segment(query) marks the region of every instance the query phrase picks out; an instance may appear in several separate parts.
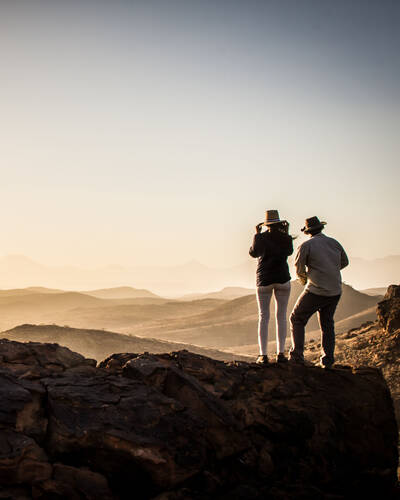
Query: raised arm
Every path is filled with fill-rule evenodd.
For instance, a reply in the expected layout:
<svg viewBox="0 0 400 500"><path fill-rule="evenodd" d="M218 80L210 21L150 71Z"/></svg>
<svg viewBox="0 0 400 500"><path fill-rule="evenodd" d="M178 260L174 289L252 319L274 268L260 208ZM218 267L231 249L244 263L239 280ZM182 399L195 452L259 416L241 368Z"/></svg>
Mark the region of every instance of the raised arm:
<svg viewBox="0 0 400 500"><path fill-rule="evenodd" d="M262 241L264 237L263 237L261 232L263 224L263 222L260 223L255 226L256 235L255 233L253 240L253 243L249 250L249 252L250 256L255 257L259 257L262 255L263 251L263 246Z"/></svg>
<svg viewBox="0 0 400 500"><path fill-rule="evenodd" d="M256 233L254 236L252 245L249 250L249 252L250 256L255 257L253 258L259 257L263 254L262 247L263 249L262 241L263 237L261 233Z"/></svg>

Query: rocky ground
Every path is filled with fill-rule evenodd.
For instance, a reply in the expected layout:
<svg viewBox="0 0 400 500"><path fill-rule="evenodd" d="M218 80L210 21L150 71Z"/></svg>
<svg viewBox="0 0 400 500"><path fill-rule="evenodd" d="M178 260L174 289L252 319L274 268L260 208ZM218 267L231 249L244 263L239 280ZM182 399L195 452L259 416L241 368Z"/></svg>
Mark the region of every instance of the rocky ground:
<svg viewBox="0 0 400 500"><path fill-rule="evenodd" d="M377 311L377 322L368 321L358 328L352 329L345 333L336 336L336 349L335 354L336 366L344 365L359 366L372 366L381 369L391 391L398 421L400 424L400 286L391 285L388 289L383 301L378 304ZM313 363L317 363L319 359L321 346L319 342L312 340L306 344L305 356L307 360Z"/></svg>
<svg viewBox="0 0 400 500"><path fill-rule="evenodd" d="M390 333L383 330L378 321L366 323L359 328L337 336L336 341L336 365L369 366L373 366L381 369L390 389L395 405L396 413L400 423L400 329ZM308 360L314 363L318 362L320 354L320 342L311 341L306 347L305 355Z"/></svg>
<svg viewBox="0 0 400 500"><path fill-rule="evenodd" d="M390 285L384 298L377 306L377 320L367 322L362 325L336 337L336 366L348 365L357 367L368 366L379 368L382 372L392 395L399 430L400 432L400 286ZM321 344L313 340L306 344L305 358L310 362L317 363L320 355ZM400 433L399 431L398 448L400 454ZM398 476L400 481L400 467L399 465Z"/></svg>
<svg viewBox="0 0 400 500"><path fill-rule="evenodd" d="M14 500L40 499L45 500L154 499L158 500L207 499L284 499L291 498L313 500L355 498L396 498L397 428L389 391L379 370L372 368L325 370L320 368L289 364L263 366L242 362L226 363L184 351L170 354L115 354L96 367L95 362L56 344L23 343L1 340L0 345L0 498Z"/></svg>

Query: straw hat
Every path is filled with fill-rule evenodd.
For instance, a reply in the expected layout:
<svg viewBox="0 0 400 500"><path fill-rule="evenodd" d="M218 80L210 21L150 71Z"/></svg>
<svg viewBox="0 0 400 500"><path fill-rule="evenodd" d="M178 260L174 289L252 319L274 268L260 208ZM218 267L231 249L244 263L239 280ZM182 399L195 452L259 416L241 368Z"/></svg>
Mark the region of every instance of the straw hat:
<svg viewBox="0 0 400 500"><path fill-rule="evenodd" d="M305 220L305 226L300 230L306 234L307 234L311 231L319 229L323 229L323 228L327 223L323 221L320 221L318 217L314 216Z"/></svg>
<svg viewBox="0 0 400 500"><path fill-rule="evenodd" d="M267 226L278 223L283 222L285 221L280 220L279 214L278 210L267 210L266 212L264 225Z"/></svg>

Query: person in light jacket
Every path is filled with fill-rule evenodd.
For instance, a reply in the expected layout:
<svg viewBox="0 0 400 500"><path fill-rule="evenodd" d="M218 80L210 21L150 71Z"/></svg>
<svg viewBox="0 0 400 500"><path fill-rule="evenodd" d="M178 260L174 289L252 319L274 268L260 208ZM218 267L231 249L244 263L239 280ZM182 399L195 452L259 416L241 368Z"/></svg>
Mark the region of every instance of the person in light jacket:
<svg viewBox="0 0 400 500"><path fill-rule="evenodd" d="M253 258L258 258L258 263L256 277L256 291L259 314L258 331L259 355L256 362L260 364L265 364L269 362L267 352L270 301L273 293L275 300L276 322L276 343L277 349L276 362L286 362L285 351L285 342L287 334L287 308L291 287L289 270L286 258L293 253L293 238L289 234L289 223L285 220L280 220L278 210L267 210L265 221L256 226L256 232L249 253ZM262 226L266 226L268 231L262 232Z"/></svg>
<svg viewBox="0 0 400 500"><path fill-rule="evenodd" d="M324 368L331 368L334 362L335 335L334 328L334 314L342 293L342 283L340 271L350 263L341 243L321 233L327 222L322 222L315 216L305 220L305 225L301 230L306 234L310 235L310 239L306 241L298 248L295 259L296 272L300 282L306 287L298 299L290 316L292 347L290 351L290 360L299 363L304 363L304 348L305 326L312 315L317 311L321 332L321 352L320 365Z"/></svg>

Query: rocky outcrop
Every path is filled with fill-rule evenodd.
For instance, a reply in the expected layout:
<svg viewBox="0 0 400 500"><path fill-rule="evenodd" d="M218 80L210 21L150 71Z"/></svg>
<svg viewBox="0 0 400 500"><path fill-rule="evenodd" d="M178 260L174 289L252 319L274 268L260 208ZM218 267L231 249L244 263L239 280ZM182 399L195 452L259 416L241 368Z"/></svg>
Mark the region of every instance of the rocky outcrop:
<svg viewBox="0 0 400 500"><path fill-rule="evenodd" d="M320 368L289 364L262 366L242 362L226 363L183 351L170 354L115 354L96 367L95 362L56 344L20 343L2 340L0 344L0 498L21 499L153 499L162 500L226 498L233 499L301 499L346 498L356 494L369 498L394 498L397 462L397 429L390 395L380 371L372 368L324 371Z"/></svg>
<svg viewBox="0 0 400 500"><path fill-rule="evenodd" d="M378 320L381 326L389 333L391 333L400 328L400 285L390 285L388 288L383 300L378 303L377 310L377 314Z"/></svg>
<svg viewBox="0 0 400 500"><path fill-rule="evenodd" d="M377 305L377 321L370 321L336 336L335 358L337 363L360 367L366 366L375 367L381 370L391 393L399 426L400 424L400 304L400 286L390 285L383 300ZM320 355L321 344L312 340L306 344L305 355L307 360L313 363L317 362Z"/></svg>

